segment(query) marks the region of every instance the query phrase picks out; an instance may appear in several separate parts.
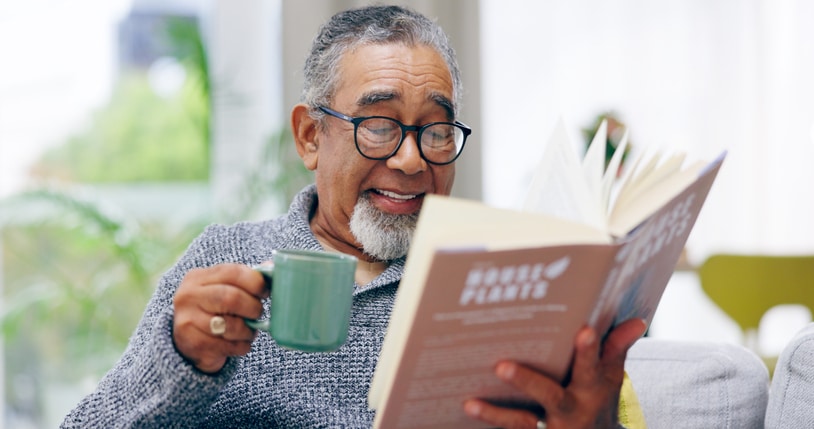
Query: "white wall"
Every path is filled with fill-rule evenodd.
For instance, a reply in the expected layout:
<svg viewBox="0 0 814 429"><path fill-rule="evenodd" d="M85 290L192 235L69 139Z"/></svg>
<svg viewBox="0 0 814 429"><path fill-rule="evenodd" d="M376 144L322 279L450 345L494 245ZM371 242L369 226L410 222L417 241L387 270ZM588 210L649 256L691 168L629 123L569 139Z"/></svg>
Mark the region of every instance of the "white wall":
<svg viewBox="0 0 814 429"><path fill-rule="evenodd" d="M246 0L238 2L226 0L213 0L211 10L207 16L209 36L208 45L213 94L212 153L212 176L211 181L215 211L218 218L231 219L235 216L234 207L239 205L246 173L258 167L258 156L271 135L283 126L283 82L280 65L282 61L281 43L282 33L281 0Z"/></svg>
<svg viewBox="0 0 814 429"><path fill-rule="evenodd" d="M615 109L628 124L635 150L654 147L683 150L707 159L726 149L730 154L688 244L691 259L697 262L714 250L785 252L814 252L814 197L809 190L814 180L814 90L814 25L814 3L801 0L665 0L657 2L642 0L597 1L565 0L539 2L516 0L482 0L481 5L482 30L484 169L484 194L487 201L501 206L518 207L532 172L556 120L562 116L571 129L572 138L581 144L580 128L588 125L598 112Z"/></svg>
<svg viewBox="0 0 814 429"><path fill-rule="evenodd" d="M814 253L814 105L814 2L803 0L620 0L608 1L574 0L527 1L519 0L481 0L483 101L484 200L498 206L519 207L536 164L556 122L561 116L569 127L572 139L582 149L581 128L588 126L599 112L615 109L627 123L635 151L653 148L688 151L696 157L710 158L727 149L728 156L687 244L690 262L699 263L714 251L782 253ZM672 339L740 342L741 336L737 326L704 295L693 273L678 273L669 284L650 330L653 336ZM785 309L765 318L760 346L766 352L777 352L810 317L807 311Z"/></svg>

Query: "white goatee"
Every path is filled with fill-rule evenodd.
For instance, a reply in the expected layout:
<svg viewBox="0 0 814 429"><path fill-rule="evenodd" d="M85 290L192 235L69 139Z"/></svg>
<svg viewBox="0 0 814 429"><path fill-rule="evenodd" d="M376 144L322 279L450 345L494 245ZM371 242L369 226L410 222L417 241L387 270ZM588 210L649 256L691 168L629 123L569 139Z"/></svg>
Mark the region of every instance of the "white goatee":
<svg viewBox="0 0 814 429"><path fill-rule="evenodd" d="M388 261L407 255L410 243L418 218L418 214L409 214L399 215L382 212L373 205L367 194L363 194L357 202L350 220L350 231L362 246L364 253L380 261Z"/></svg>

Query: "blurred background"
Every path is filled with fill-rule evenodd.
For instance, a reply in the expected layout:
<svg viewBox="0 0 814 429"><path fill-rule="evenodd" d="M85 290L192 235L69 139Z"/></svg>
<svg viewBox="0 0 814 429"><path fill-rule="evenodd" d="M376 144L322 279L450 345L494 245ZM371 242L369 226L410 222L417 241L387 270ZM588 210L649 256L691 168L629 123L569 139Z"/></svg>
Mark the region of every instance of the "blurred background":
<svg viewBox="0 0 814 429"><path fill-rule="evenodd" d="M286 210L290 197L312 178L299 162L288 132L288 110L299 98L302 63L318 26L338 10L367 3L345 0L72 0L0 0L0 273L2 345L0 426L11 428L54 427L120 356L159 277L207 223L272 217ZM703 295L693 269L713 253L814 254L814 168L814 27L814 3L803 0L616 0L612 1L406 0L402 2L436 19L448 32L459 56L465 87L461 120L476 130L459 163L454 195L519 209L534 168L557 121L563 120L578 151L600 118L610 118L629 131L632 154L653 150L684 151L707 160L726 150L729 155L687 245L687 263L670 284L648 335L683 340L744 342L743 335L732 320ZM759 349L774 354L812 315L802 307L784 306L763 319Z"/></svg>

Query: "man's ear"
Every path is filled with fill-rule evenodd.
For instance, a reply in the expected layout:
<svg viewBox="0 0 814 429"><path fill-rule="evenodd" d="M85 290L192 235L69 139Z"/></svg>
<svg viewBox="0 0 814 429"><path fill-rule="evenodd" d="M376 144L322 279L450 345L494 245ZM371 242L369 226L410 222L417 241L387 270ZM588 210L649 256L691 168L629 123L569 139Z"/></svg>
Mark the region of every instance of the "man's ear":
<svg viewBox="0 0 814 429"><path fill-rule="evenodd" d="M297 152L302 159L306 168L313 171L317 168L317 164L318 156L317 152L318 146L318 137L317 128L319 124L309 115L309 107L301 103L294 106L291 115L291 127L296 146Z"/></svg>

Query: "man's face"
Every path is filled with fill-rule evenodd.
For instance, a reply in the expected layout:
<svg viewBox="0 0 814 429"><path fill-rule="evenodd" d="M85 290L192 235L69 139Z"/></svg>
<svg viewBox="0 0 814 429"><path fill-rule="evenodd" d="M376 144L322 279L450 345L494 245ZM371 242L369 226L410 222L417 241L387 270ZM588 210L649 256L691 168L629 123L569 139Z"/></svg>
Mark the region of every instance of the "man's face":
<svg viewBox="0 0 814 429"><path fill-rule="evenodd" d="M431 193L449 195L454 180L454 165L440 166L429 164L420 157L415 132L408 133L398 152L388 160L369 160L360 155L354 146L353 124L333 117L325 117L326 127L318 127L313 139L314 147L303 155L307 167L314 169L319 197L317 210L311 222L313 231L322 242L343 252L362 256L358 250L360 246L349 227L350 219L360 198L366 200L368 208L394 219L417 215L426 194ZM333 103L330 108L353 117L366 116L385 116L394 118L407 125L422 125L432 122L451 120L452 80L446 64L436 51L426 46L409 47L398 44L362 46L345 54L339 64L339 80Z"/></svg>

